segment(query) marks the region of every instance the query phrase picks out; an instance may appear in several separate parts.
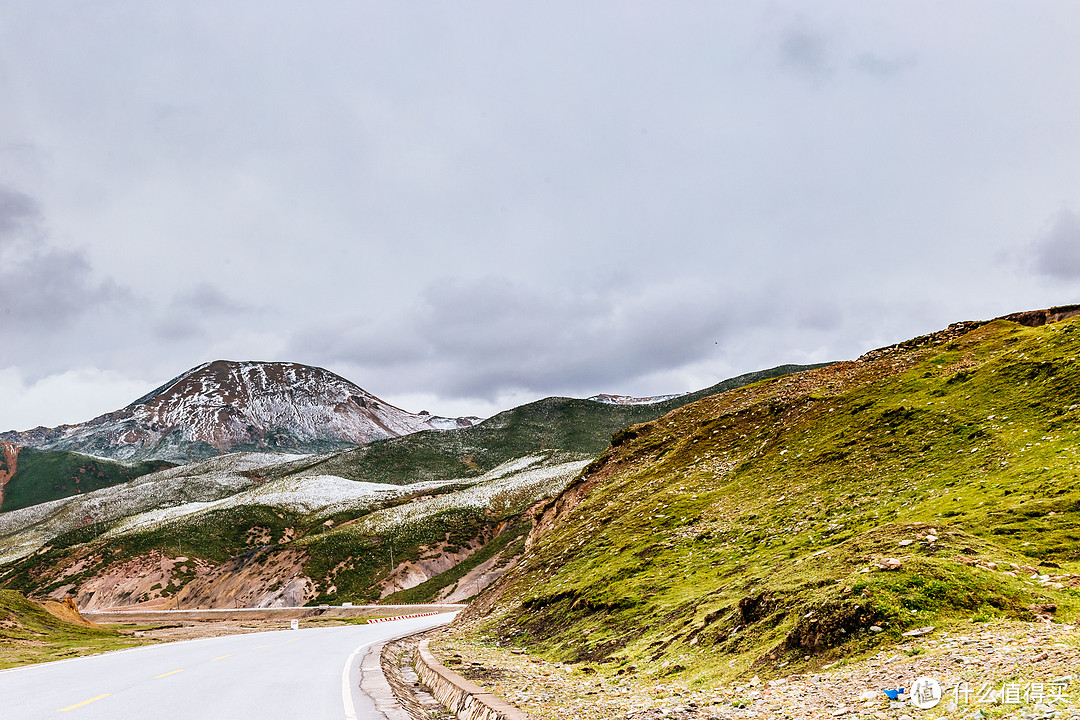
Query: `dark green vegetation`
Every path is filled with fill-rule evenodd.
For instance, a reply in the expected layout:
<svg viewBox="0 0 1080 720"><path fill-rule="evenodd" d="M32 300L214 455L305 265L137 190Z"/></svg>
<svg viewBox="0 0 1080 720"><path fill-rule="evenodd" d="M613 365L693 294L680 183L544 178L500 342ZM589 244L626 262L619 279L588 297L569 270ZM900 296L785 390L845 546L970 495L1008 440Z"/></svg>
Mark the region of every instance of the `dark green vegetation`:
<svg viewBox="0 0 1080 720"><path fill-rule="evenodd" d="M13 510L122 483L152 472L173 466L173 464L160 461L147 461L128 464L65 451L43 451L31 448L21 448L18 454L16 473L3 488L3 502L0 506L0 512Z"/></svg>
<svg viewBox="0 0 1080 720"><path fill-rule="evenodd" d="M139 556L151 551L161 549L170 554L196 557L214 562L222 562L257 547L275 547L300 529L303 534L310 530L313 522L304 523L304 516L294 512L258 505L216 510L149 530L119 535L108 543L109 550L126 558ZM254 543L253 528L258 530L258 541Z"/></svg>
<svg viewBox="0 0 1080 720"><path fill-rule="evenodd" d="M16 592L9 590L0 590L0 668L9 667L72 657L145 644L146 642L122 635L112 630L85 627L62 621Z"/></svg>
<svg viewBox="0 0 1080 720"><path fill-rule="evenodd" d="M315 581L319 594L310 604L337 604L344 600L359 602L378 601L380 593L379 582L389 576L392 569L404 562L414 562L429 554L438 554L445 546L454 549L490 541L497 531L500 518L488 519L483 511L469 508L453 508L426 518L424 522L399 525L383 532L369 531L354 532L349 527L305 539L301 544L306 552L304 573ZM387 597L386 602L397 602Z"/></svg>
<svg viewBox="0 0 1080 720"><path fill-rule="evenodd" d="M528 529L527 523L518 522L486 544L479 550L449 570L417 586L396 592L386 597L384 601L389 604L417 604L434 602L440 591L459 582L471 570L502 552L503 565L519 554L523 548Z"/></svg>
<svg viewBox="0 0 1080 720"><path fill-rule="evenodd" d="M616 405L581 399L547 398L500 413L473 427L446 431L427 431L393 439L383 440L337 454L313 464L299 464L287 468L291 473L302 467L307 474L323 473L372 482L404 484L450 477L472 477L488 471L506 461L543 450L558 450L597 455L608 446L613 433L630 425L654 419L693 401L763 380L819 366L782 365L771 369L741 375L708 388L663 402L646 405Z"/></svg>
<svg viewBox="0 0 1080 720"><path fill-rule="evenodd" d="M676 674L694 681L745 672L766 677L798 671L895 641L907 629L1001 618L1029 619L1051 606L1058 619L1074 621L1080 611L1080 554L1080 379L1080 319L1031 328L1005 320L969 324L870 354L863 359L776 379L708 398L616 435L615 442L539 519L548 530L520 563L473 606L480 632L562 661L594 663L604 673ZM900 559L899 570L878 569L887 558ZM1033 570L1063 584L1057 588L1031 576ZM972 566L975 562L1000 564L994 569Z"/></svg>

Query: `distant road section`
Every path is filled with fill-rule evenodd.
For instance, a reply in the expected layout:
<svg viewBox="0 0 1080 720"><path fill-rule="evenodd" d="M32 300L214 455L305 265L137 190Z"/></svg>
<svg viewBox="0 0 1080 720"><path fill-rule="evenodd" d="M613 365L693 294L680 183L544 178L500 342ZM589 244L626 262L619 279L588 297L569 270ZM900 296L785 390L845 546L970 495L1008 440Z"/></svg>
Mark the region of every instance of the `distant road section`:
<svg viewBox="0 0 1080 720"><path fill-rule="evenodd" d="M382 641L445 624L453 618L452 612L373 625L358 625L258 633L148 646L95 656L0 671L0 717L22 720L142 720L385 720L372 701L360 691L359 665L370 646Z"/></svg>
<svg viewBox="0 0 1080 720"><path fill-rule="evenodd" d="M274 608L230 608L163 610L127 609L82 611L84 618L99 623L120 623L153 624L164 620L175 621L272 620L353 618L394 616L430 612L444 612L463 609L465 604L445 604L410 605L303 606Z"/></svg>

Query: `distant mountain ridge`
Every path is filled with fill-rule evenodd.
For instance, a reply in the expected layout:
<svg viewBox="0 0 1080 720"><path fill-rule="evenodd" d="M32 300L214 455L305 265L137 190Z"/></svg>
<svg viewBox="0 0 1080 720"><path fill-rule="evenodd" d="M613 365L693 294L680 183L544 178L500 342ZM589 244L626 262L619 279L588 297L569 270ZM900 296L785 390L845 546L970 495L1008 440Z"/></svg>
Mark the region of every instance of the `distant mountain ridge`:
<svg viewBox="0 0 1080 720"><path fill-rule="evenodd" d="M112 459L189 461L241 450L324 452L425 430L471 427L479 418L444 418L425 413L413 414L389 404L329 370L289 362L242 362L219 360L193 368L122 409L79 424L0 434L0 441L40 449L73 451Z"/></svg>
<svg viewBox="0 0 1080 720"><path fill-rule="evenodd" d="M608 447L614 434L631 425L656 419L675 409L699 399L761 381L827 365L789 365L742 374L701 390L650 403L626 403L563 397L548 397L501 412L473 426L443 433L422 433L375 442L325 457L313 458L311 464L305 464L305 473L321 473L399 485L433 480L443 477L465 477L482 474L511 459L546 450L556 450L595 456Z"/></svg>

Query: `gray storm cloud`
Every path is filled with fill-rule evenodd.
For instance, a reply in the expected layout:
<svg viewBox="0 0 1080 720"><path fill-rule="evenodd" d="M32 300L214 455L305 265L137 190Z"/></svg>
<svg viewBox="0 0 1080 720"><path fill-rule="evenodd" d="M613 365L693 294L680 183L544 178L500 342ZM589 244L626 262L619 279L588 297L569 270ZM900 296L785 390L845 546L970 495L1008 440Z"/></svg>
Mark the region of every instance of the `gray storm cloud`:
<svg viewBox="0 0 1080 720"><path fill-rule="evenodd" d="M40 210L37 203L30 197L12 188L0 184L0 248L17 237L21 231L40 220Z"/></svg>
<svg viewBox="0 0 1080 720"><path fill-rule="evenodd" d="M1058 212L1048 228L1034 244L1034 264L1037 271L1042 274L1064 280L1080 279L1080 215L1068 209L1063 209Z"/></svg>
<svg viewBox="0 0 1080 720"><path fill-rule="evenodd" d="M207 281L195 282L165 302L152 297L140 297L131 288L94 268L85 250L59 247L49 236L40 204L27 194L0 185L0 366L24 366L28 377L40 377L68 367L72 359L103 363L140 345L150 346L163 338L180 341L202 339L228 323L258 315L261 310L238 301Z"/></svg>
<svg viewBox="0 0 1080 720"><path fill-rule="evenodd" d="M829 36L823 32L808 27L801 23L788 29L783 35L779 43L780 59L786 67L815 80L826 79L834 73L833 43Z"/></svg>
<svg viewBox="0 0 1080 720"><path fill-rule="evenodd" d="M289 355L349 365L381 379L389 390L401 392L417 388L451 397L470 397L490 400L514 391L542 391L546 389L592 393L599 388L626 387L650 375L706 360L752 334L756 327L783 324L796 332L818 332L839 326L841 314L826 301L791 298L776 290L749 299L703 283L656 284L632 289L607 286L574 290L537 287L490 278L474 281L441 281L426 289L409 309L387 321L357 321L308 330L297 335L289 346Z"/></svg>
<svg viewBox="0 0 1080 720"><path fill-rule="evenodd" d="M41 228L41 213L38 203L28 196L16 190L0 186L0 319L0 335L6 339L0 352L0 363L18 356L20 341L33 340L33 336L50 336L68 327L74 322L122 298L124 292L113 283L96 278L84 253L58 248L47 243Z"/></svg>
<svg viewBox="0 0 1080 720"><path fill-rule="evenodd" d="M160 311L154 330L159 338L169 341L193 340L207 337L217 328L243 319L252 320L267 309L254 307L234 299L219 288L207 282L198 282L176 294Z"/></svg>
<svg viewBox="0 0 1080 720"><path fill-rule="evenodd" d="M672 6L635 2L511 4L485 0L433 4L188 0L183 3L0 3L0 377L26 390L26 416L0 425L54 422L31 417L44 391L109 376L124 395L96 412L114 410L136 384L155 385L198 363L218 358L291 360L332 367L375 393L422 396L429 410L462 399L605 391L647 394L702 388L730 374L781 363L845 358L965 319L1074 302L1080 279L1075 215L1061 215L1039 233L1051 209L1080 203L1080 98L1074 93L1080 4L1038 0L1019 4L689 1Z"/></svg>

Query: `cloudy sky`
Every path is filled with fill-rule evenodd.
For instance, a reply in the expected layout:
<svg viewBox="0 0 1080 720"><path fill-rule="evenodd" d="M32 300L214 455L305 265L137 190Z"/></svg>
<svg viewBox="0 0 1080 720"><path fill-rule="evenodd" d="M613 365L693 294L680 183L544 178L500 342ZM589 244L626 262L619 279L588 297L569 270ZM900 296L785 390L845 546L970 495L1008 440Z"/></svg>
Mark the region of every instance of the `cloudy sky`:
<svg viewBox="0 0 1080 720"><path fill-rule="evenodd" d="M0 430L80 421L123 405L188 368L211 359L290 360L328 367L406 410L483 415L545 395L650 394L696 389L741 372L784 363L842 359L962 320L1080 301L1080 4L1070 0L886 2L437 2L6 0L0 4Z"/></svg>

